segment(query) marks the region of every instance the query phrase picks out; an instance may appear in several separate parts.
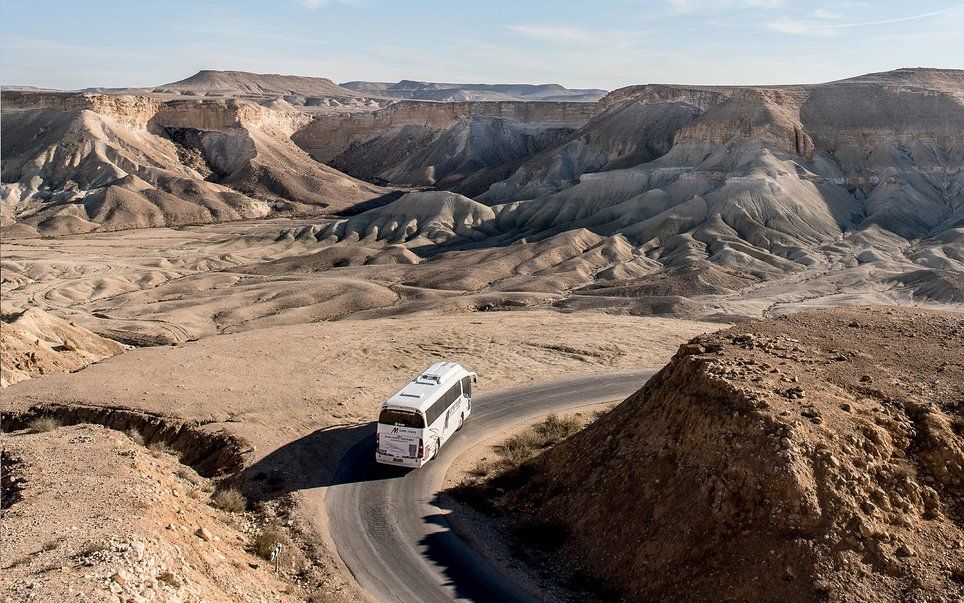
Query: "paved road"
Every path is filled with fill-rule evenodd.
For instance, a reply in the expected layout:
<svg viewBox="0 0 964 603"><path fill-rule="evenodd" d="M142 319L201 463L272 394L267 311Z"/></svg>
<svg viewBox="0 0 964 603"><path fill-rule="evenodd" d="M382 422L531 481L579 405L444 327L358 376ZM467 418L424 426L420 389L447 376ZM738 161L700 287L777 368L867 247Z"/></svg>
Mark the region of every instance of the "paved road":
<svg viewBox="0 0 964 603"><path fill-rule="evenodd" d="M582 405L624 398L637 390L656 371L642 371L577 378L477 395L473 402L473 411L462 430L447 442L436 459L419 469L405 472L396 468L376 465L373 460L374 430L345 455L327 495L327 505L330 530L339 554L360 585L379 601L432 602L459 600L492 601L532 601L533 596L500 574L450 529L443 512L434 502L448 468L454 460L466 450L529 418Z"/></svg>

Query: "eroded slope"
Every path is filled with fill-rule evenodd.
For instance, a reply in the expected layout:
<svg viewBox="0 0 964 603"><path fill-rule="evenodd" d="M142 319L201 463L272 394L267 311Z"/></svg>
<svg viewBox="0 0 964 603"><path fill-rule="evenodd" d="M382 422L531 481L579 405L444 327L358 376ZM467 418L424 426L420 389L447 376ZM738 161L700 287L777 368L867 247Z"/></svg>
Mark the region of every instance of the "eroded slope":
<svg viewBox="0 0 964 603"><path fill-rule="evenodd" d="M629 599L706 600L892 600L906 596L916 600L956 600L962 593L964 462L961 409L964 399L964 321L961 314L869 307L808 312L745 325L695 339L641 390L582 432L529 463L507 496L512 506L526 517L557 526L568 533L564 551L580 566L603 579Z"/></svg>

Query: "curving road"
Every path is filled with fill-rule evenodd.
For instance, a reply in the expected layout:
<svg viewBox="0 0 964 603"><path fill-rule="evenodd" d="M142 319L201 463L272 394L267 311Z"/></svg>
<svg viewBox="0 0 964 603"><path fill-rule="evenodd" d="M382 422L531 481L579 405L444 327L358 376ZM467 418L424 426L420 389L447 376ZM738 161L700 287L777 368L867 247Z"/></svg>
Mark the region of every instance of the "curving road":
<svg viewBox="0 0 964 603"><path fill-rule="evenodd" d="M373 460L374 438L373 431L345 455L327 495L327 506L330 531L339 554L357 581L371 596L380 601L433 602L460 600L495 601L533 601L532 595L503 576L450 529L441 509L434 502L450 464L466 450L498 434L518 422L554 411L623 398L636 391L655 371L649 370L569 379L515 388L477 396L473 401L473 411L462 430L447 442L436 459L419 469L406 472L395 468L376 465Z"/></svg>

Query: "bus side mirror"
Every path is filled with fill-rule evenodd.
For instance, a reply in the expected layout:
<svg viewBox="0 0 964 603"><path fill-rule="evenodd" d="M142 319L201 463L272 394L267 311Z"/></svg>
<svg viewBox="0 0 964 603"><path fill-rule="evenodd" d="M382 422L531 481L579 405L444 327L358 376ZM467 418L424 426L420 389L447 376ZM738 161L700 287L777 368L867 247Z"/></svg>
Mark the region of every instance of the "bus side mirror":
<svg viewBox="0 0 964 603"><path fill-rule="evenodd" d="M472 377L472 382L473 384L477 384L477 377L478 376L474 375Z"/></svg>

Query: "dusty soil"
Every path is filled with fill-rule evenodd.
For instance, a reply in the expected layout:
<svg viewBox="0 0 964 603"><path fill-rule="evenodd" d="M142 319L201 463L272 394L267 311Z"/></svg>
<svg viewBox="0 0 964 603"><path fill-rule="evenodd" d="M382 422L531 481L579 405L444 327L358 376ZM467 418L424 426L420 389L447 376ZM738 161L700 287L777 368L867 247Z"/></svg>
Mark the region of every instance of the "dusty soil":
<svg viewBox="0 0 964 603"><path fill-rule="evenodd" d="M271 564L251 553L252 537L260 530L255 514L229 513L211 507L212 483L181 463L170 453L152 452L123 433L98 426L81 425L40 433L19 432L0 435L3 451L4 491L0 539L3 543L0 589L4 601L62 601L69 600L110 601L294 601L302 599L287 581L274 575ZM285 573L292 573L293 567L287 563Z"/></svg>
<svg viewBox="0 0 964 603"><path fill-rule="evenodd" d="M315 545L308 553L330 580L323 585L329 591L353 588L347 574L338 573L339 561L328 544L323 503L326 487L343 452L367 430L380 402L418 371L440 358L460 361L480 374L479 391L577 373L605 372L630 367L659 365L686 338L721 327L717 324L587 313L568 315L547 311L481 313L470 316L405 316L393 319L351 320L262 329L205 338L184 344L131 350L73 373L26 381L3 390L2 408L7 418L29 411L55 415L67 422L94 420L120 426L136 425L170 435L171 442L185 458L199 458L204 438L225 438L242 443L237 449L244 468L238 480L253 499L280 505L302 541ZM30 522L29 515L4 520L11 530L21 529ZM122 506L112 517L121 522L127 511Z"/></svg>
<svg viewBox="0 0 964 603"><path fill-rule="evenodd" d="M964 402L964 315L880 307L815 311L747 324L699 338L686 345L643 389L584 430L501 480L508 492L501 503L521 517L567 534L561 550L570 563L602 579L629 600L723 600L949 601L961 599L964 555L964 445L961 406Z"/></svg>

